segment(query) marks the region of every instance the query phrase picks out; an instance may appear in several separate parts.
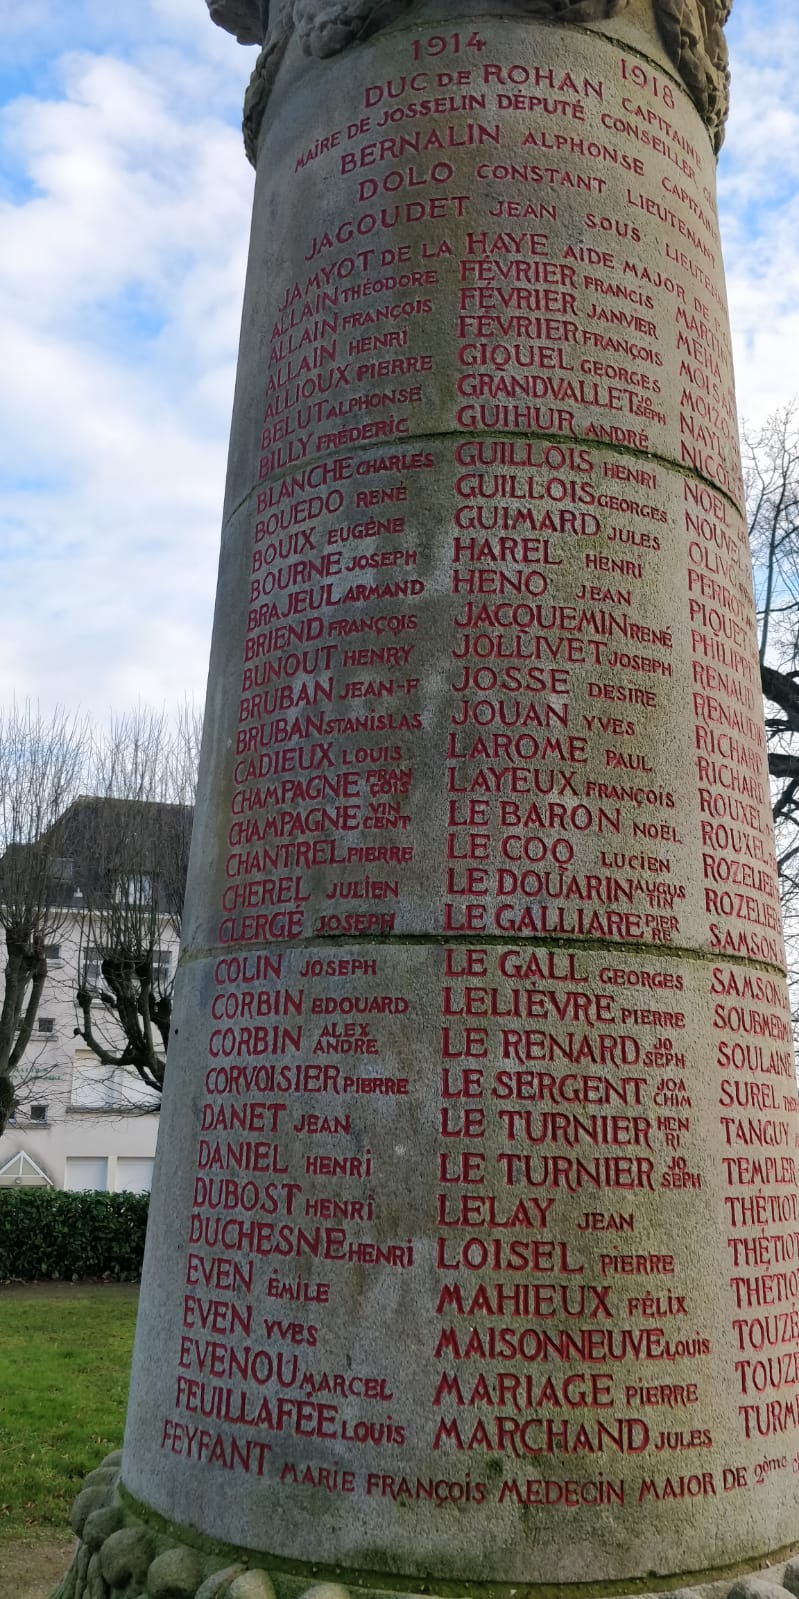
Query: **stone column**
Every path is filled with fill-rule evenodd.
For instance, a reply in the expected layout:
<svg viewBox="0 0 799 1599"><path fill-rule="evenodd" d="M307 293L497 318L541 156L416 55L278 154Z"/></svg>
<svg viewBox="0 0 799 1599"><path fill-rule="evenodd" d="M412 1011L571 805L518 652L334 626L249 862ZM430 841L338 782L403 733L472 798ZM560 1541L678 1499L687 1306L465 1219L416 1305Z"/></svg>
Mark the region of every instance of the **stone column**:
<svg viewBox="0 0 799 1599"><path fill-rule="evenodd" d="M784 1561L797 1529L797 1113L714 179L727 88L723 44L714 8L601 4L365 6L361 0L287 0L274 15L248 98L245 130L257 177L190 896L113 1551L139 1516L150 1562L178 1527L187 1570L222 1589L241 1551L288 1596L324 1579L363 1587L456 1593L599 1583L605 1592L721 1578ZM217 2L217 19L255 34L258 8Z"/></svg>

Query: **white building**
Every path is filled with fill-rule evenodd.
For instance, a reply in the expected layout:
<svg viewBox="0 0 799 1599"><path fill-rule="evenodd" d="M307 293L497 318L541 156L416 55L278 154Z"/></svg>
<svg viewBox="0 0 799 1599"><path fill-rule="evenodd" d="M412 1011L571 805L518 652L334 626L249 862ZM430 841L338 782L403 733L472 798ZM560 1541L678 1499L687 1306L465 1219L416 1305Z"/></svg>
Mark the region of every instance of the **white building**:
<svg viewBox="0 0 799 1599"><path fill-rule="evenodd" d="M149 1192L158 1125L158 1099L131 1068L111 1068L102 1064L76 1033L75 987L78 971L81 913L70 912L48 952L48 973L31 1041L16 1076L18 1108L0 1139L0 1186L53 1184L57 1188ZM163 950L163 963L175 962L176 950Z"/></svg>
<svg viewBox="0 0 799 1599"><path fill-rule="evenodd" d="M70 838L69 858L58 857L54 879L59 906L52 924L52 940L46 943L47 973L30 1042L13 1077L17 1107L0 1139L0 1187L49 1185L72 1190L149 1191L157 1136L159 1097L132 1067L103 1063L76 1030L82 1019L75 1002L80 980L92 993L92 1029L112 1055L121 1056L125 1040L112 1006L104 1002L100 952L90 942L91 930L80 882L98 878L98 815L104 829L103 844L124 813L120 802L80 799L61 820L62 837ZM170 987L178 950L174 918L156 911L149 930L160 946L154 951L153 974L161 989ZM190 830L191 813L184 807L138 806L148 838L163 837L166 825L173 850L175 828ZM136 868L137 893L145 882L151 914L155 892L139 861ZM116 869L114 894L127 904L130 879Z"/></svg>

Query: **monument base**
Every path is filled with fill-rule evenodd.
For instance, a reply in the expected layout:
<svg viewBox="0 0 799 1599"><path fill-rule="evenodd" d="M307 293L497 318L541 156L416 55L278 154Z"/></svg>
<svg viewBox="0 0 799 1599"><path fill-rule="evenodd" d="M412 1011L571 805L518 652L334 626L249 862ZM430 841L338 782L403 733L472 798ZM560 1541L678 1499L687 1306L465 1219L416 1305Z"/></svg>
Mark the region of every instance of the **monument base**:
<svg viewBox="0 0 799 1599"><path fill-rule="evenodd" d="M780 1551L780 1558L768 1565L742 1564L722 1572L681 1573L662 1579L656 1588L646 1588L647 1578L630 1585L602 1581L563 1585L531 1583L518 1585L447 1582L417 1583L414 1588L369 1574L272 1559L260 1552L217 1543L192 1529L170 1523L133 1499L120 1482L121 1453L110 1454L87 1478L73 1505L71 1523L78 1541L72 1563L52 1599L348 1599L355 1593L362 1599L455 1599L456 1595L471 1599L505 1599L568 1599L578 1595L644 1599L666 1593L681 1599L799 1599L799 1548Z"/></svg>

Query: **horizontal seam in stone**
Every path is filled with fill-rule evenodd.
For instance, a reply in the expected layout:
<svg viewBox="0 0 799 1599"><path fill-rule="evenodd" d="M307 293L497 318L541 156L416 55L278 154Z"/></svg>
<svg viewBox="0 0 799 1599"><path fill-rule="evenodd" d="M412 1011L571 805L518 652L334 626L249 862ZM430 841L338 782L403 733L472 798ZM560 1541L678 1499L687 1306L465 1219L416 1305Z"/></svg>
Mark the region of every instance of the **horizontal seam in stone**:
<svg viewBox="0 0 799 1599"><path fill-rule="evenodd" d="M596 439L556 433L491 429L479 436L484 439L545 441L550 444L604 451L611 454L618 454L675 472L682 477L700 482L729 504L736 513L743 517L743 512L732 496L712 479L680 462L656 452ZM467 431L455 429L421 433L390 440L370 440L350 446L351 453L363 452L373 454L378 447L408 450L428 440L433 442L451 440L465 442L477 436ZM223 531L253 496L263 489L264 484L279 480L294 470L290 464L254 482L242 495L223 522ZM294 465L305 467L317 461L326 461L334 451L310 457Z"/></svg>
<svg viewBox="0 0 799 1599"><path fill-rule="evenodd" d="M634 945L605 940L553 935L533 935L510 937L497 934L478 935L473 933L414 933L395 934L343 933L331 935L312 935L307 938L291 940L274 939L262 947L284 953L293 949L307 950L354 945L361 947L445 947L452 946L506 948L580 950L628 957L668 959L704 965L727 965L766 973L786 980L785 970L775 964L747 957L672 945ZM186 950L180 954L179 966L231 955L231 945L213 945L194 950ZM237 948L236 954L247 953Z"/></svg>

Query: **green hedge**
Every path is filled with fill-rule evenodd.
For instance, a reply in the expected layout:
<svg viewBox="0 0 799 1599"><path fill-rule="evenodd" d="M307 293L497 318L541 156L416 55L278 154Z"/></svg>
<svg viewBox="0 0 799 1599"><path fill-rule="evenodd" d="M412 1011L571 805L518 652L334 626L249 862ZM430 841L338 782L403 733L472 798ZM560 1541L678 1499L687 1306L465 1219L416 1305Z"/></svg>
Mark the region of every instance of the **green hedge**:
<svg viewBox="0 0 799 1599"><path fill-rule="evenodd" d="M147 1194L88 1192L68 1192L47 1188L25 1189L0 1189L0 1280L67 1280L108 1277L119 1280L137 1279L141 1271L149 1198Z"/></svg>

